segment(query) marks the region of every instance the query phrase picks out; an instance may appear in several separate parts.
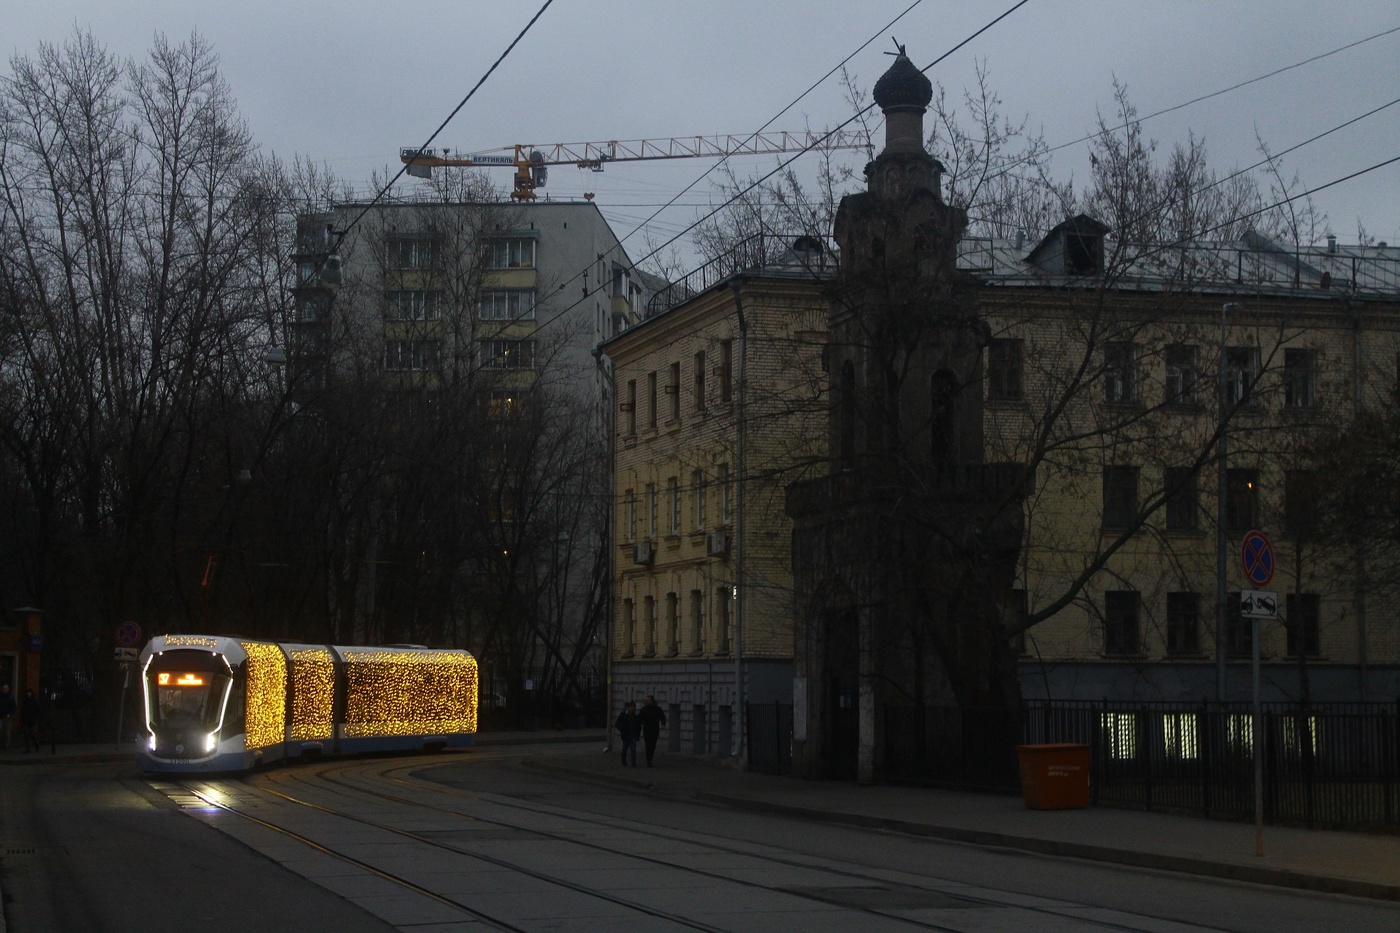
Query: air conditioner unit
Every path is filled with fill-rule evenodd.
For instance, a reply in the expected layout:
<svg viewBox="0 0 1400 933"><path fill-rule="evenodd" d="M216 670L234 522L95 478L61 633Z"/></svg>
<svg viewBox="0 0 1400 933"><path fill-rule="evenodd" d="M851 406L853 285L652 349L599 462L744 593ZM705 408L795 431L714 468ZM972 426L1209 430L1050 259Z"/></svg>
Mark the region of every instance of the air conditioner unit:
<svg viewBox="0 0 1400 933"><path fill-rule="evenodd" d="M707 535L707 554L711 556L727 556L729 551L729 535L722 532L712 532Z"/></svg>
<svg viewBox="0 0 1400 933"><path fill-rule="evenodd" d="M636 542L633 547L634 562L638 564L651 564L654 555L653 548L653 544L650 538Z"/></svg>

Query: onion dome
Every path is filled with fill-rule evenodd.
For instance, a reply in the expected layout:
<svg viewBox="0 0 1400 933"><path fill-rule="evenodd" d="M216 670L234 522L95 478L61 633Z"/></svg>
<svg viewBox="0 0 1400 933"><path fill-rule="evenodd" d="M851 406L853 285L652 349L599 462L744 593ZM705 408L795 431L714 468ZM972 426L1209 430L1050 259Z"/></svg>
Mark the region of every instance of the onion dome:
<svg viewBox="0 0 1400 933"><path fill-rule="evenodd" d="M933 98L932 82L901 51L894 63L876 83L873 90L873 100L886 113L894 109L910 109L925 110Z"/></svg>

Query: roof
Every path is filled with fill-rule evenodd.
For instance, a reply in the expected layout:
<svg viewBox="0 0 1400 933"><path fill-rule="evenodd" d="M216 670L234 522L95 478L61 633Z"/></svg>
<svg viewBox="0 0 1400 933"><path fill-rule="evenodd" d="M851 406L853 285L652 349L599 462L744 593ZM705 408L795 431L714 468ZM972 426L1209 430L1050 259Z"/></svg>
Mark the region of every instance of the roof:
<svg viewBox="0 0 1400 933"><path fill-rule="evenodd" d="M1154 244L1123 244L1106 237L1104 245L1115 267L1115 287L1159 290L1189 281L1193 290L1250 293L1270 292L1297 294L1300 290L1317 295L1400 299L1400 248L1383 245L1344 245L1332 240L1323 245L1287 247L1252 231L1239 240L1196 240ZM989 286L1071 286L1097 280L1093 276L1069 275L1042 261L1057 252L1049 245L1052 238L1067 233L1086 235L1108 230L1089 217L1094 227L1082 225L1079 217L1056 227L1045 239L1031 247L1023 239L966 237L959 244L958 267L979 274Z"/></svg>

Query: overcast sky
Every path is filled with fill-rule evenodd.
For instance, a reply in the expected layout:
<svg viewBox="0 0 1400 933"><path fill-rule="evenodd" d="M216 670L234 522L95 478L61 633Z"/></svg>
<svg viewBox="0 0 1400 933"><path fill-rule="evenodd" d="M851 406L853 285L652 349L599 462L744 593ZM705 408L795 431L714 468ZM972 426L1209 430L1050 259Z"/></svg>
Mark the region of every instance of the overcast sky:
<svg viewBox="0 0 1400 933"><path fill-rule="evenodd" d="M435 143L468 152L528 144L753 132L844 58L867 89L889 65L892 34L922 68L1013 6L1014 0L923 0L906 13L913 0L690 0L557 0ZM1028 117L1052 146L1078 139L1093 128L1098 110L1110 111L1113 78L1124 83L1144 116L1387 32L1355 47L1146 122L1147 133L1167 149L1194 129L1222 173L1257 161L1255 133L1279 151L1400 97L1400 30L1400 5L1394 1L1234 0L1032 0L926 73L955 94L972 81L976 61L985 60L1008 114ZM3 19L6 54L32 55L41 42L60 42L79 25L120 56L142 56L158 30L177 41L196 29L215 47L244 117L263 148L284 157L307 155L362 188L375 168L398 168L397 149L422 143L529 21L544 0L414 0L410 2L251 0L197 4L182 0L13 0ZM561 166L551 171L547 193L574 199L589 191L621 237L712 165L709 159L613 166L601 174ZM1400 155L1399 104L1286 157L1284 168L1312 189ZM1359 223L1374 237L1400 244L1400 162L1316 194L1340 240L1355 242ZM834 77L772 125L776 130L835 126L851 115ZM664 240L687 225L712 195L702 186L652 224L653 237ZM1087 144L1080 142L1057 153L1054 174L1083 188L1089 172ZM744 174L772 168L774 158L754 156L736 165ZM645 252L639 235L626 240L634 260ZM509 169L498 169L498 183L509 184Z"/></svg>

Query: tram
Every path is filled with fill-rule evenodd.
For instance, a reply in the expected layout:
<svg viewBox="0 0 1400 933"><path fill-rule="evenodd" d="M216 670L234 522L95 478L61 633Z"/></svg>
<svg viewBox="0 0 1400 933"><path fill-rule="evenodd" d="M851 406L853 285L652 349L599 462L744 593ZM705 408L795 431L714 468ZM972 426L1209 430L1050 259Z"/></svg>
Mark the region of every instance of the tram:
<svg viewBox="0 0 1400 933"><path fill-rule="evenodd" d="M356 647L277 643L223 636L165 635L152 638L138 660L142 678L147 741L138 754L138 766L150 772L230 772L246 770L287 758L471 746L477 726L478 674L476 661L469 652L408 645Z"/></svg>

